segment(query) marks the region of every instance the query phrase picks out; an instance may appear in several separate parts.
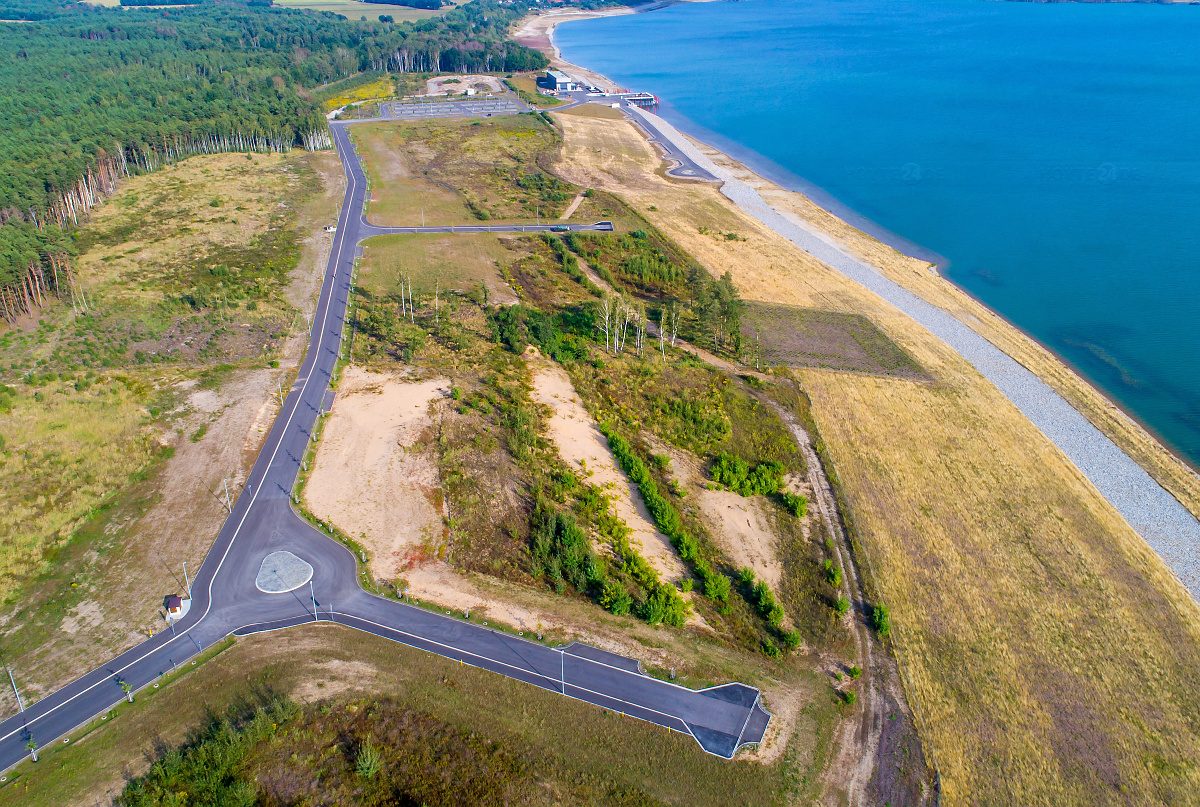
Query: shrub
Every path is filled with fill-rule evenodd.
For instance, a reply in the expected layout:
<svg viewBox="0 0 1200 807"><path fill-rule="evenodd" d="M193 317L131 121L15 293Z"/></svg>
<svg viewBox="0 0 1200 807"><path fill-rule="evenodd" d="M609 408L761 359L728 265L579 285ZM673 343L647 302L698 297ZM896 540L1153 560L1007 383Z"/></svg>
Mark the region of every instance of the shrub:
<svg viewBox="0 0 1200 807"><path fill-rule="evenodd" d="M857 699L856 694L853 690L848 690L840 694L842 699L846 705L854 705Z"/></svg>
<svg viewBox="0 0 1200 807"><path fill-rule="evenodd" d="M860 667L856 665L851 665L849 672L850 677L853 679L858 679L861 675L862 671Z"/></svg>
<svg viewBox="0 0 1200 807"><path fill-rule="evenodd" d="M839 617L844 616L848 611L850 606L849 601L845 595L839 595L834 603L834 607Z"/></svg>
<svg viewBox="0 0 1200 807"><path fill-rule="evenodd" d="M827 560L823 563L828 582L835 588L840 588L842 581L842 571L840 567L835 565L832 560Z"/></svg>
<svg viewBox="0 0 1200 807"><path fill-rule="evenodd" d="M722 603L727 603L730 591L730 582L729 578L722 574L710 574L705 579L705 595L712 600Z"/></svg>
<svg viewBox="0 0 1200 807"><path fill-rule="evenodd" d="M686 578L681 581L680 588L682 592L687 593L692 591L694 586L693 580L690 578Z"/></svg>
<svg viewBox="0 0 1200 807"><path fill-rule="evenodd" d="M785 644L790 648L797 648L801 643L801 636L798 630L792 630L784 633L782 637Z"/></svg>
<svg viewBox="0 0 1200 807"><path fill-rule="evenodd" d="M639 605L637 611L639 616L651 625L663 623L676 627L680 627L685 623L689 607L672 585L661 584L653 590L648 599Z"/></svg>
<svg viewBox="0 0 1200 807"><path fill-rule="evenodd" d="M605 584L600 597L600 605L612 613L619 615L628 614L632 605L632 597L626 589L619 581L610 579Z"/></svg>
<svg viewBox="0 0 1200 807"><path fill-rule="evenodd" d="M766 617L770 625L777 628L781 625L785 615L783 608L779 604L774 604L766 611Z"/></svg>
<svg viewBox="0 0 1200 807"><path fill-rule="evenodd" d="M783 502L787 510L794 516L798 518L806 517L808 500L804 495L785 492L782 495Z"/></svg>
<svg viewBox="0 0 1200 807"><path fill-rule="evenodd" d="M873 625L880 637L887 637L890 633L890 615L888 607L882 604L874 606L872 618Z"/></svg>
<svg viewBox="0 0 1200 807"><path fill-rule="evenodd" d="M740 585L747 586L753 585L754 579L754 573L752 569L748 567L743 567L738 572L738 578Z"/></svg>
<svg viewBox="0 0 1200 807"><path fill-rule="evenodd" d="M760 463L752 468L743 460L727 453L722 452L713 463L712 476L715 481L744 496L760 494L774 494L779 492L782 486L782 479L785 469L782 463L776 461Z"/></svg>
<svg viewBox="0 0 1200 807"><path fill-rule="evenodd" d="M360 747L357 755L355 769L358 776L367 779L372 778L379 773L382 766L379 750L369 739Z"/></svg>
<svg viewBox="0 0 1200 807"><path fill-rule="evenodd" d="M770 657L777 658L780 654L779 648L775 644L772 639L768 637L763 642L763 652Z"/></svg>

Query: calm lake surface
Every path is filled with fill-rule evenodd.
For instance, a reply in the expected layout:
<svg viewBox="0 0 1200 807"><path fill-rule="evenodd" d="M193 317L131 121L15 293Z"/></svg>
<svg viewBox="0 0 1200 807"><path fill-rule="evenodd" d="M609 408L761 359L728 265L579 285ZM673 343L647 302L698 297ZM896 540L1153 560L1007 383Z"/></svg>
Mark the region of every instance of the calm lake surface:
<svg viewBox="0 0 1200 807"><path fill-rule="evenodd" d="M875 228L907 238L909 251L943 262L943 273L1057 353L1194 464L1200 467L1200 7L1129 4L1041 4L958 0L747 0L672 6L652 13L566 23L555 38L566 59L596 70L631 88L660 95L663 116L782 184L812 193L841 214L851 209Z"/></svg>

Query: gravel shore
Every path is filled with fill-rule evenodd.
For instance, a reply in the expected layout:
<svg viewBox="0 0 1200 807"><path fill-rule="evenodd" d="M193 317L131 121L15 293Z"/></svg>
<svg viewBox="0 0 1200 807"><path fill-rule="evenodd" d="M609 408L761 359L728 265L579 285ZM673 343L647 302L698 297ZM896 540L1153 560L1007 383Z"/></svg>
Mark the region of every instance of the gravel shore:
<svg viewBox="0 0 1200 807"><path fill-rule="evenodd" d="M875 268L845 253L831 237L790 221L767 204L753 188L718 167L661 117L634 109L636 115L646 117L678 149L723 181L722 193L750 215L813 256L896 306L956 351L990 381L1064 453L1169 566L1195 598L1200 600L1200 522L1154 479L1042 380L960 321L882 276Z"/></svg>

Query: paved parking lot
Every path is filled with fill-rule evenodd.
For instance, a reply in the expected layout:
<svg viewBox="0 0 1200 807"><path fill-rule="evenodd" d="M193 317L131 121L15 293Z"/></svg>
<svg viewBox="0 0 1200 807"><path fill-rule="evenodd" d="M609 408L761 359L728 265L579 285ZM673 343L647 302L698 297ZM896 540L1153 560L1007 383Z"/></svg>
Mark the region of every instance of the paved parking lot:
<svg viewBox="0 0 1200 807"><path fill-rule="evenodd" d="M460 100L413 103L396 102L383 105L383 115L388 118L403 119L436 118L463 116L481 116L505 114L514 114L529 111L529 107L520 102L510 98L494 98L496 99Z"/></svg>

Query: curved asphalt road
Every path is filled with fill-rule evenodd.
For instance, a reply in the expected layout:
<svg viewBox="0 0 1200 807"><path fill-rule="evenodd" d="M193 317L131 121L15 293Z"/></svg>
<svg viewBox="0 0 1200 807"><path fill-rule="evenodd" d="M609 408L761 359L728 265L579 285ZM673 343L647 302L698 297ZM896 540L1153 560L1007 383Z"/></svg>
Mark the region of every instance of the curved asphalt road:
<svg viewBox="0 0 1200 807"><path fill-rule="evenodd" d="M706 751L729 759L742 744L761 742L769 719L756 689L737 683L696 691L642 675L636 661L575 643L564 648L552 648L364 592L358 583L355 559L347 548L316 530L291 510L290 497L313 426L321 410L342 340L354 261L360 240L377 234L418 232L551 231L562 225L506 225L383 229L366 223L362 212L367 182L343 123L333 122L330 127L347 177L347 189L303 364L242 491L193 583L191 609L173 630L165 630L0 723L0 770L6 770L24 758L29 739L44 747L123 700L122 682L138 691L228 635L245 635L320 620L333 621L692 735ZM285 548L308 562L314 568L312 584L284 594L264 594L254 583L264 556ZM609 223L570 226L571 230L612 229Z"/></svg>

